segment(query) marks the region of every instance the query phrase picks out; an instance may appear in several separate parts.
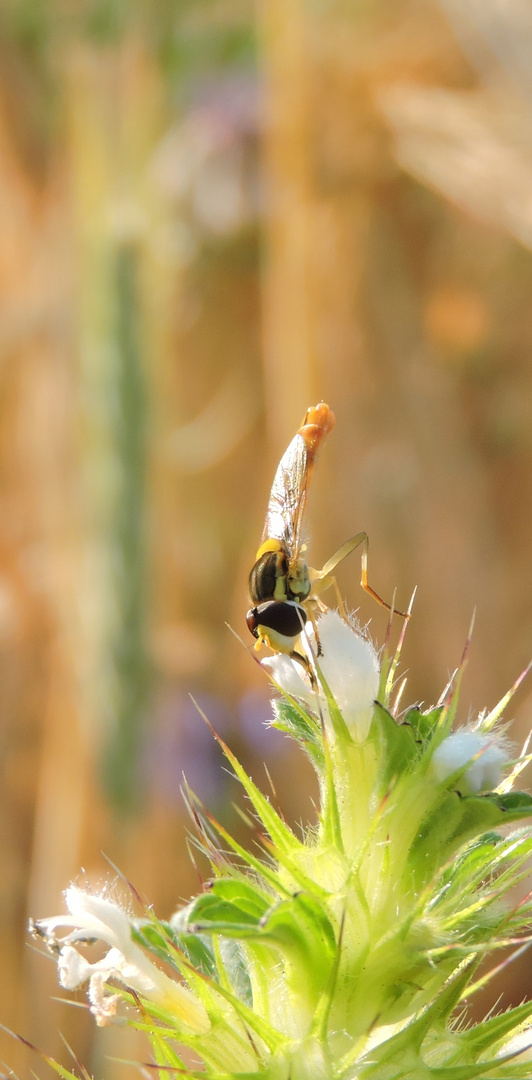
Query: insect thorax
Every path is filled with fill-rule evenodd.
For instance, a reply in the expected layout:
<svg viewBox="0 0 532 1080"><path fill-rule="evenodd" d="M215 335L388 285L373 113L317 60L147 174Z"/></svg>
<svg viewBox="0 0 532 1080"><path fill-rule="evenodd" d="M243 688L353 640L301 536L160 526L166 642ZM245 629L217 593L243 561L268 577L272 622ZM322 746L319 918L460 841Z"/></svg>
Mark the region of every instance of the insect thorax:
<svg viewBox="0 0 532 1080"><path fill-rule="evenodd" d="M257 559L250 573L249 582L250 597L255 604L260 604L267 600L303 602L308 596L311 589L306 562L302 559L297 561L294 567L290 571L288 554L279 541L267 541L259 551Z"/></svg>

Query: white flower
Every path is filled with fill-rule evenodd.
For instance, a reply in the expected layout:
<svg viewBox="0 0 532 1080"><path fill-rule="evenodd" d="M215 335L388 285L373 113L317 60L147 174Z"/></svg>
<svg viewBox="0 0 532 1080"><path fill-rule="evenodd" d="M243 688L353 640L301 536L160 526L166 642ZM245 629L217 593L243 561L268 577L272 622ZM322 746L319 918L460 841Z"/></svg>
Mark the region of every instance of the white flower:
<svg viewBox="0 0 532 1080"><path fill-rule="evenodd" d="M204 1007L186 987L170 978L154 964L140 946L132 940L133 923L126 911L115 902L72 885L65 894L69 914L38 921L39 931L56 942L55 930L60 926L72 928L64 937L58 959L59 982L66 989L73 990L89 981L88 994L92 1011L99 1025L108 1023L115 1013L118 1001L118 995L106 993L105 985L110 978L118 979L126 986L177 1015L182 1022L195 1032L204 1032L211 1027ZM110 947L104 958L92 964L73 946L72 942L86 942L96 938Z"/></svg>
<svg viewBox="0 0 532 1080"><path fill-rule="evenodd" d="M359 741L364 741L367 737L373 713L373 705L379 689L379 662L377 653L370 641L345 621L336 611L329 610L318 618L318 632L323 654L316 658L317 651L314 631L311 626L301 640L307 638L311 665L314 658L332 694L353 737ZM290 695L303 700L315 712L319 706L327 718L328 712L324 693L320 690L319 695L311 685L302 665L283 654L263 659L262 664L268 669L280 688Z"/></svg>
<svg viewBox="0 0 532 1080"><path fill-rule="evenodd" d="M487 734L465 727L456 731L443 740L432 756L432 771L437 781L441 782L461 769L466 769L454 786L463 794L475 794L481 791L493 791L500 784L502 772L508 760L508 749L504 741L492 733Z"/></svg>

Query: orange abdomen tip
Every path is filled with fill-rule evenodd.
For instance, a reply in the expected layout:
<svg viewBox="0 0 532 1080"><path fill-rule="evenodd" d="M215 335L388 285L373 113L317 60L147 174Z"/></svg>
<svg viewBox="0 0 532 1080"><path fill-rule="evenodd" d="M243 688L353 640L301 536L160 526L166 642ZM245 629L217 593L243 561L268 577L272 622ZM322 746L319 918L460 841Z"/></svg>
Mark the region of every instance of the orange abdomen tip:
<svg viewBox="0 0 532 1080"><path fill-rule="evenodd" d="M335 424L335 415L326 403L322 402L317 405L308 409L298 433L304 438L309 456L312 459L315 455L323 438L331 431Z"/></svg>

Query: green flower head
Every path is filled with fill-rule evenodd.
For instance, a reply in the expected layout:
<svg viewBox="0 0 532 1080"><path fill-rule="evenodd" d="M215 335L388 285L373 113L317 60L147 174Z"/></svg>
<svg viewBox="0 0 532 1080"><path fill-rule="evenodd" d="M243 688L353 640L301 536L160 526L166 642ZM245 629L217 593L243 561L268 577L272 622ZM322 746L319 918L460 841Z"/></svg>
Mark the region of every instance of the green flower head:
<svg viewBox="0 0 532 1080"><path fill-rule="evenodd" d="M259 1077L282 1080L492 1080L530 1077L526 1051L532 1043L531 1002L468 1026L463 1021L464 1003L490 976L476 973L480 962L503 948L528 946L532 912L529 898L516 905L508 899L511 889L525 876L532 845L531 828L519 823L532 815L532 797L512 788L528 758L514 756L500 726L502 710L511 696L475 723L457 726L459 674L440 705L427 709L392 706L399 655L379 654L354 621L327 610L302 635L308 666L283 654L261 661L274 687L272 725L296 740L312 762L319 780L320 800L315 819L301 834L291 829L224 744L219 741L254 810L263 838L263 852L244 848L188 793L202 848L211 858L212 876L204 890L164 924L148 911L135 918L115 900L74 887L66 892L68 914L42 921L38 927L58 956L61 983L70 990L86 983L91 1008L99 1024L123 1018L145 1030L151 1041L155 1063L186 1076ZM200 1072L188 1071L178 1047L189 1047L202 1065ZM88 955L96 938L106 946L105 956L92 961Z"/></svg>

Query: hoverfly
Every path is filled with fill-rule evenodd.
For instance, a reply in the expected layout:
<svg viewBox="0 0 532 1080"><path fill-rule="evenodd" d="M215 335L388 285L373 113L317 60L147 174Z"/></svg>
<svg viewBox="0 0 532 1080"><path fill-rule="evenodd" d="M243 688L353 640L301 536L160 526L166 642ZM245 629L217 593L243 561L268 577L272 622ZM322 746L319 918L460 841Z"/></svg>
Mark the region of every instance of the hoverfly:
<svg viewBox="0 0 532 1080"><path fill-rule="evenodd" d="M361 585L375 599L390 610L390 606L372 589L367 580L367 533L360 532L341 546L319 572L308 566L304 557L305 547L301 541L301 530L311 472L320 444L336 423L334 413L323 401L308 410L301 425L280 460L272 485L262 540L249 579L249 593L253 605L247 614L247 625L256 640L256 650L264 643L276 652L285 653L301 663L309 671L308 660L295 648L309 616L314 623L314 609L326 610L318 596L319 591L337 583L332 575L337 565L358 546L363 545ZM340 613L346 615L337 590ZM318 655L322 650L316 633Z"/></svg>

